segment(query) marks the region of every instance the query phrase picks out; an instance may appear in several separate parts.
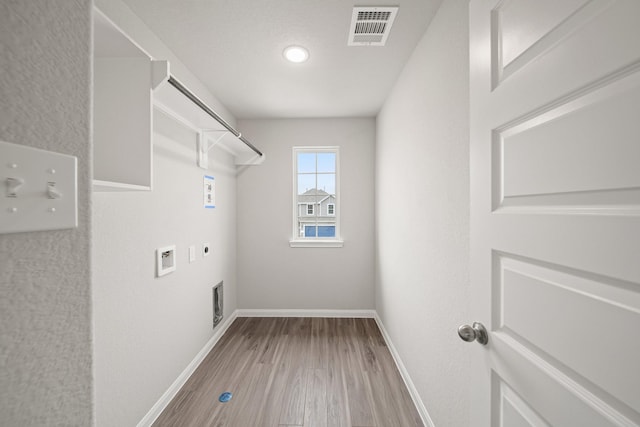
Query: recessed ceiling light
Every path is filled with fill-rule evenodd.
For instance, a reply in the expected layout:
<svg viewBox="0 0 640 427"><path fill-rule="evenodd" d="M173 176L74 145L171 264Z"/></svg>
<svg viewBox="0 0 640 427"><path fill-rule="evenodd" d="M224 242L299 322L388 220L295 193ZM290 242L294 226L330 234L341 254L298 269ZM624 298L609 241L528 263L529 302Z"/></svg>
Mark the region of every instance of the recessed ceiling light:
<svg viewBox="0 0 640 427"><path fill-rule="evenodd" d="M290 46L285 49L283 53L285 58L289 61L295 63L300 63L304 62L309 58L309 54L308 50L303 47L299 46Z"/></svg>

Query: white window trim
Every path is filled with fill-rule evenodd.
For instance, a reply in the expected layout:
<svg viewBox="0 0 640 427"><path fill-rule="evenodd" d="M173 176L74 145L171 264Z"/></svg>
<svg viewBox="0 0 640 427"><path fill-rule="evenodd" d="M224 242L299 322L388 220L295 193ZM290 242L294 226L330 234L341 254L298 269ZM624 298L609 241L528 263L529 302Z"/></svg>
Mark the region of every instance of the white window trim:
<svg viewBox="0 0 640 427"><path fill-rule="evenodd" d="M299 231L297 224L298 207L297 192L297 183L298 179L297 174L297 154L301 152L311 152L315 153L324 152L331 152L336 154L336 187L335 204L341 206L340 201L340 151L338 146L306 146L302 147L293 147L292 153L293 159L293 166L292 170L293 176L293 189L292 194L293 200L292 207L292 237L289 242L291 248L311 248L315 247L334 248L340 248L344 246L344 242L341 237L339 215L334 212L336 232L336 237L324 238L312 237L308 238L298 237ZM307 208L305 205L305 214Z"/></svg>
<svg viewBox="0 0 640 427"><path fill-rule="evenodd" d="M327 206L327 216L335 216L335 204L333 203L328 203ZM329 206L333 207L333 213L329 213Z"/></svg>
<svg viewBox="0 0 640 427"><path fill-rule="evenodd" d="M330 239L310 238L306 239L302 239L290 240L289 245L293 248L341 248L345 245L343 240Z"/></svg>
<svg viewBox="0 0 640 427"><path fill-rule="evenodd" d="M307 216L311 215L315 215L315 208L314 204L310 203L307 203L306 208L306 214ZM309 207L311 207L311 212L309 212Z"/></svg>

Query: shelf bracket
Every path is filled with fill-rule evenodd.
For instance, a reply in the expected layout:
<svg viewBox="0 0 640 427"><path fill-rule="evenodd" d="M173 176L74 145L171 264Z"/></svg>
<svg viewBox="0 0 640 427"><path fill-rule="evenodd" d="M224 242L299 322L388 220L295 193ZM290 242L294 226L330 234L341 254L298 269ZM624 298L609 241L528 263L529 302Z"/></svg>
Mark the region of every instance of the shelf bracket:
<svg viewBox="0 0 640 427"><path fill-rule="evenodd" d="M204 169L208 169L208 152L222 140L225 136L231 132L225 130L219 131L213 131L203 130L198 132L197 137L197 151L198 155L197 162L198 166ZM209 138L211 136L216 139L212 142Z"/></svg>
<svg viewBox="0 0 640 427"><path fill-rule="evenodd" d="M170 75L170 63L166 60L151 60L151 81L152 89L156 89L159 85L165 81L167 81Z"/></svg>

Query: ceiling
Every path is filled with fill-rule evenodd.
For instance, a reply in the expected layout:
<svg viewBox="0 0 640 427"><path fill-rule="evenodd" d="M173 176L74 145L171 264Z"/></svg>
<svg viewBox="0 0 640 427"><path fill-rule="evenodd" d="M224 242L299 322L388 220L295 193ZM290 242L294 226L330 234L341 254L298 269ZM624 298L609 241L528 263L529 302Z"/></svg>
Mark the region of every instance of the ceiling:
<svg viewBox="0 0 640 427"><path fill-rule="evenodd" d="M377 114L408 58L425 31L442 0L294 0L123 0L237 118L275 118L372 117ZM400 6L385 46L347 46L353 6ZM287 63L282 54L284 48L293 44L305 46L310 52L310 60L301 64Z"/></svg>

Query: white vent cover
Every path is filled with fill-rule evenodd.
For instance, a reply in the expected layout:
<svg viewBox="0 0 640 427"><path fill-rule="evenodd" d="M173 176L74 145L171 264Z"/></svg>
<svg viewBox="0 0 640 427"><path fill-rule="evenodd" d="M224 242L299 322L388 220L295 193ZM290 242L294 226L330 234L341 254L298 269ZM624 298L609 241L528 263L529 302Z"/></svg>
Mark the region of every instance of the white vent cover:
<svg viewBox="0 0 640 427"><path fill-rule="evenodd" d="M354 7L352 17L348 43L349 46L384 46L388 37L393 22L398 11L398 7Z"/></svg>

